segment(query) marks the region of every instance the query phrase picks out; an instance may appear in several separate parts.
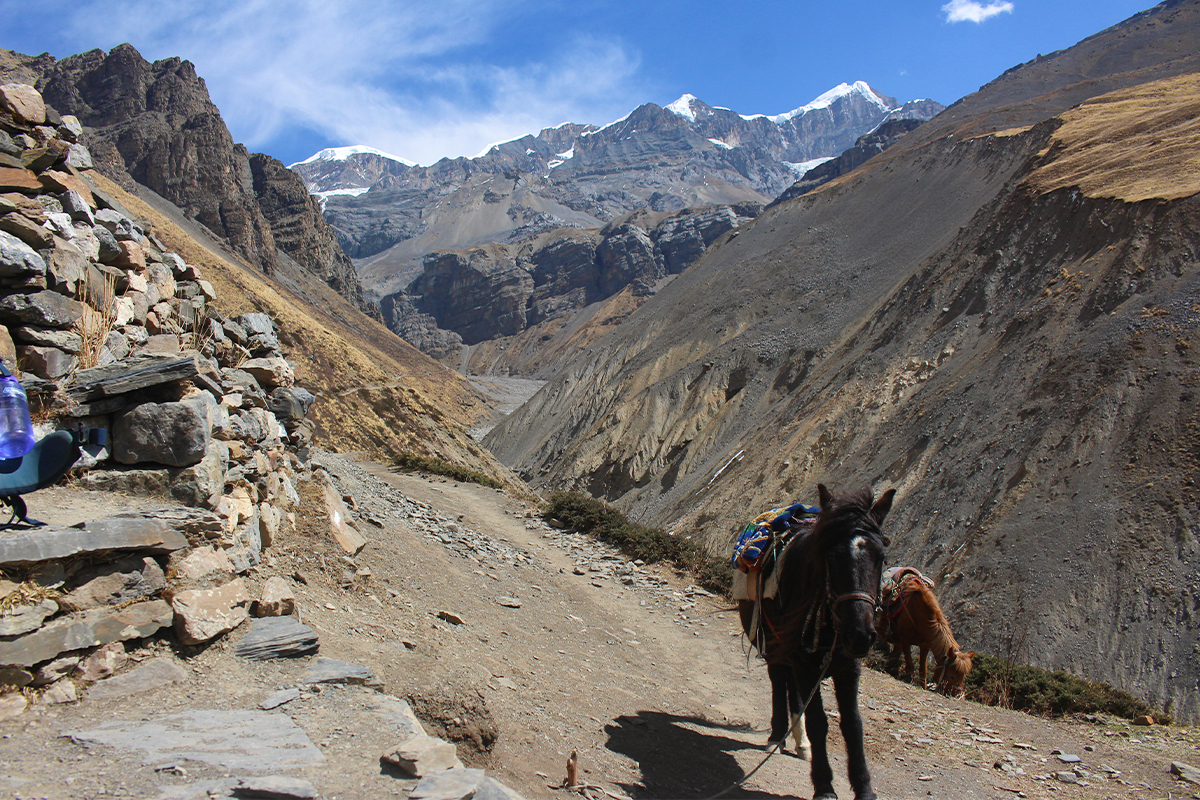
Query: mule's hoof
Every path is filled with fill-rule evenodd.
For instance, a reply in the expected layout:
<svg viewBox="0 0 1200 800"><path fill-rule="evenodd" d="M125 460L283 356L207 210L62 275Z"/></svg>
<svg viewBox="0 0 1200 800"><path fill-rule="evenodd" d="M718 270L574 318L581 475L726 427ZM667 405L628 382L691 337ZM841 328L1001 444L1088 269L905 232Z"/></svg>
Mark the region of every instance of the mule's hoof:
<svg viewBox="0 0 1200 800"><path fill-rule="evenodd" d="M784 737L779 739L768 739L764 747L765 750L772 750L772 748L783 751L786 740Z"/></svg>
<svg viewBox="0 0 1200 800"><path fill-rule="evenodd" d="M837 800L837 795L833 792L827 792L829 793L824 793L814 796L814 800Z"/></svg>
<svg viewBox="0 0 1200 800"><path fill-rule="evenodd" d="M811 752L809 747L801 747L796 749L796 756L801 760L809 761Z"/></svg>

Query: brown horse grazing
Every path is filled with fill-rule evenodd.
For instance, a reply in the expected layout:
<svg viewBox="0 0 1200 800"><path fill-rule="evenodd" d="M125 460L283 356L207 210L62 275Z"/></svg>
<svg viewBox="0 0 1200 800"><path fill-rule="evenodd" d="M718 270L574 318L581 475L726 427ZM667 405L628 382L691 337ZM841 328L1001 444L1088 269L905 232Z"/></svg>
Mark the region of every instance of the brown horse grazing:
<svg viewBox="0 0 1200 800"><path fill-rule="evenodd" d="M779 592L782 625L769 647L770 662L789 665L800 697L806 700L805 723L811 742L811 778L816 800L834 800L833 777L827 750L828 721L820 692L821 678L831 675L840 716L840 727L847 751L847 772L856 800L876 800L865 755L862 718L857 704L862 659L876 641L875 614L879 599L881 573L887 545L880 528L893 502L895 490L889 490L876 503L870 489L835 499L824 485L818 485L821 513L811 532L796 536L787 547L780 567Z"/></svg>
<svg viewBox="0 0 1200 800"><path fill-rule="evenodd" d="M931 588L921 578L911 578L903 581L898 596L879 618L881 638L902 650L905 662L905 672L915 678L910 648L915 645L919 648L919 678L921 686L926 686L928 653L932 651L937 659L935 670L936 691L949 695L960 695L964 690L965 679L973 667L972 658L976 652L962 652L952 633L947 620ZM892 620L891 624L883 623L884 618Z"/></svg>

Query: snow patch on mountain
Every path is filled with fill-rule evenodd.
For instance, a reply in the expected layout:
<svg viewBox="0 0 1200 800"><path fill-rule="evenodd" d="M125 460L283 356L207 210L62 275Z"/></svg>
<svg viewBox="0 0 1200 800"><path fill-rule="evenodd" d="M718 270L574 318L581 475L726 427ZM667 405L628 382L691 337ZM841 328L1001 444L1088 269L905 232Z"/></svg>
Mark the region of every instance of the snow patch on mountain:
<svg viewBox="0 0 1200 800"><path fill-rule="evenodd" d="M291 164L289 169L301 164L312 163L318 161L343 161L356 154L372 154L412 167L417 166L416 162L370 147L361 145L354 145L322 149L307 159Z"/></svg>
<svg viewBox="0 0 1200 800"><path fill-rule="evenodd" d="M801 178L809 171L826 162L831 160L836 157L831 156L812 159L802 162L781 162L796 174L797 179Z"/></svg>

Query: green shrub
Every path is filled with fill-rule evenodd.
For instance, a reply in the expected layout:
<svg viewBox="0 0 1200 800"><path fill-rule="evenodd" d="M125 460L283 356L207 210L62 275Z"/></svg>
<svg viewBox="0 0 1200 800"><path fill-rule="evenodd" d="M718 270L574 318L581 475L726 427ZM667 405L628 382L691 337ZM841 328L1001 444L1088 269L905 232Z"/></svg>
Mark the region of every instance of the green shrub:
<svg viewBox="0 0 1200 800"><path fill-rule="evenodd" d="M404 451L393 457L391 470L395 472L422 472L445 476L461 482L473 483L496 489L503 489L503 483L483 473L434 458L427 457Z"/></svg>
<svg viewBox="0 0 1200 800"><path fill-rule="evenodd" d="M1085 713L1104 713L1131 719L1146 713L1167 724L1172 720L1166 715L1156 712L1145 702L1125 692L1103 683L1089 681L1060 671L1050 671L1029 665L1016 664L992 655L978 654L973 659L974 667L966 682L967 697L987 705L994 705L1041 715L1058 716Z"/></svg>
<svg viewBox="0 0 1200 800"><path fill-rule="evenodd" d="M730 590L731 577L728 563L706 552L701 545L686 537L674 536L662 529L631 522L622 513L599 500L577 492L556 492L551 496L544 515L546 519L557 519L570 528L611 543L631 558L640 559L648 563L669 562L692 575L697 584L710 591L727 595Z"/></svg>

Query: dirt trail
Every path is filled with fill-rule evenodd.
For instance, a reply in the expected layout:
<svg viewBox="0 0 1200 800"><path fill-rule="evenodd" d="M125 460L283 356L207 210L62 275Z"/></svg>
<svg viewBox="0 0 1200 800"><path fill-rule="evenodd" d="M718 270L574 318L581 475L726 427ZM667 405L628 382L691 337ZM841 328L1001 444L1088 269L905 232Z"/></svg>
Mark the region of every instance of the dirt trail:
<svg viewBox="0 0 1200 800"><path fill-rule="evenodd" d="M379 677L387 694L410 699L431 733L461 740L459 755L529 798L566 796L550 787L563 781L568 753L577 748L583 780L632 798L708 798L759 765L766 736L768 690L764 668L746 656L735 613L720 599L698 592L670 570L636 566L581 535L550 529L522 504L491 489L440 479L391 474L378 465L319 458L355 505L358 524L371 543L351 560L305 526L274 544L265 562L248 577L252 593L272 573L293 577L303 620L321 634L321 656L367 665ZM869 760L881 798L1185 797L1192 792L1166 772L1171 760L1196 762L1197 734L1189 729L1050 722L941 697L868 672L862 689ZM247 773L236 763L208 763L64 738L62 734L214 710L229 713L257 712L265 696L300 684L312 658L249 663L231 654L242 630L211 646L181 650L159 640L131 653L136 659L167 658L188 670L187 681L110 700L86 699L77 705L39 706L0 724L0 796L26 798L204 798L203 787ZM415 783L379 765L379 755L398 739L374 690L355 686L302 689L299 698L274 711L273 724L306 733L318 756L281 772L310 780L322 798L404 797ZM807 763L785 753L774 757L731 797L812 797ZM1055 748L1082 758L1083 782L1064 784L1052 775L1069 768L1050 753ZM838 794L851 797L836 728L831 741Z"/></svg>

